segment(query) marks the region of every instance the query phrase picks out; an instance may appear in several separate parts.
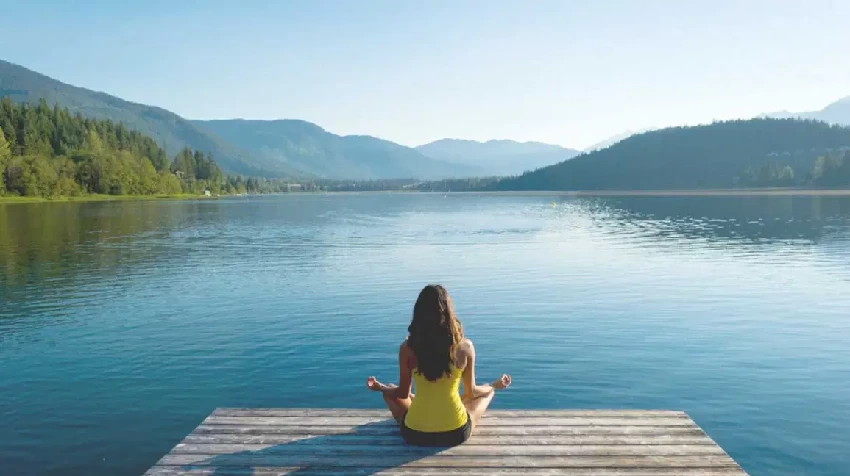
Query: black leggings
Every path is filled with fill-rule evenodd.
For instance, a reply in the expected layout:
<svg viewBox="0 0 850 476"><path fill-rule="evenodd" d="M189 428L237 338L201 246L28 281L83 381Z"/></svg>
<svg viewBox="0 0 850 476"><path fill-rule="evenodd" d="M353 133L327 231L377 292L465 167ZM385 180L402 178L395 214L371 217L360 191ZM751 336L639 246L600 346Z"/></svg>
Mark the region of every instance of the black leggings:
<svg viewBox="0 0 850 476"><path fill-rule="evenodd" d="M442 432L424 432L411 429L406 426L404 416L400 422L400 428L401 434L406 443L417 446L446 447L450 447L459 445L466 441L471 435L472 429L472 420L467 412L467 422L461 427L453 430Z"/></svg>

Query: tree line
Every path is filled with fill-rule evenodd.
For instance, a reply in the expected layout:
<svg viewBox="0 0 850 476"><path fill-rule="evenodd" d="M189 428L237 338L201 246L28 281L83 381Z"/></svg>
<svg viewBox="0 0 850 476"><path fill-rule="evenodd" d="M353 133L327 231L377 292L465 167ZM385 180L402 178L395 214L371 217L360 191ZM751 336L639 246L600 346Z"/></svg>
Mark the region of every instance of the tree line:
<svg viewBox="0 0 850 476"><path fill-rule="evenodd" d="M382 179L353 181L349 180L319 180L306 183L310 188L325 191L409 191L432 192L458 192L479 191L483 190L499 181L500 177L474 177L470 178L461 178L423 181L414 179Z"/></svg>
<svg viewBox="0 0 850 476"><path fill-rule="evenodd" d="M850 186L842 164L850 165L845 153L850 147L850 128L810 120L790 119L754 119L716 122L708 125L669 128L647 132L629 137L608 148L586 153L569 160L501 181L489 188L500 190L652 190L795 186L836 187Z"/></svg>
<svg viewBox="0 0 850 476"><path fill-rule="evenodd" d="M246 178L232 176L227 178L228 184L232 184L235 193L260 194L296 192L354 192L387 191L450 192L480 191L497 182L500 177L482 177L425 181L414 179L377 179L355 180L329 179L304 179L295 183L290 179Z"/></svg>
<svg viewBox="0 0 850 476"><path fill-rule="evenodd" d="M799 166L797 170L792 166L769 160L758 167L747 168L742 175L736 178L736 185L748 187L791 187L808 186L822 188L841 188L850 187L850 150L844 151L839 150L816 157L809 169Z"/></svg>
<svg viewBox="0 0 850 476"><path fill-rule="evenodd" d="M57 105L50 107L43 98L37 104L15 103L7 97L0 100L0 196L9 195L51 197L93 194L128 195L199 194L207 190L215 194L235 191L236 184L228 181L212 157L199 151L185 148L170 160L166 151L152 139L119 123L83 117Z"/></svg>
<svg viewBox="0 0 850 476"><path fill-rule="evenodd" d="M0 195L53 197L92 194L128 195L191 194L254 194L299 191L369 191L388 190L441 192L495 190L574 190L661 189L810 186L815 187L850 187L850 129L815 121L763 119L718 122L709 125L663 129L633 136L605 149L591 152L555 165L505 179L493 177L419 181L411 179L385 180L345 180L305 179L294 185L290 180L225 175L210 154L186 147L170 158L165 148L149 137L113 121L91 119L40 100L37 104L15 103L7 97L0 100Z"/></svg>

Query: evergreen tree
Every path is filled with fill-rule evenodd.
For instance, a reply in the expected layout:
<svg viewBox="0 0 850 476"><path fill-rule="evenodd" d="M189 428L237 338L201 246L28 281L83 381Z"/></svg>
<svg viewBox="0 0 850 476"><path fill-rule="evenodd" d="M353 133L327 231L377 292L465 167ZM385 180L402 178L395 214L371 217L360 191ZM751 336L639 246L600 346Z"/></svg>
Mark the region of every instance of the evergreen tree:
<svg viewBox="0 0 850 476"><path fill-rule="evenodd" d="M2 163L11 156L11 150L5 136L4 129L0 126L0 163Z"/></svg>
<svg viewBox="0 0 850 476"><path fill-rule="evenodd" d="M211 156L186 148L175 159L170 172L166 152L151 139L118 123L89 119L55 106L51 107L43 100L34 105L13 103L9 98L3 98L0 104L0 194L15 194L27 196L69 196L84 193L115 194L171 194L185 192L200 193L207 189L220 194L223 175Z"/></svg>
<svg viewBox="0 0 850 476"><path fill-rule="evenodd" d="M0 127L0 196L5 195L6 191L5 179L4 174L6 166L7 161L11 155L11 151L8 143L5 137L2 127Z"/></svg>

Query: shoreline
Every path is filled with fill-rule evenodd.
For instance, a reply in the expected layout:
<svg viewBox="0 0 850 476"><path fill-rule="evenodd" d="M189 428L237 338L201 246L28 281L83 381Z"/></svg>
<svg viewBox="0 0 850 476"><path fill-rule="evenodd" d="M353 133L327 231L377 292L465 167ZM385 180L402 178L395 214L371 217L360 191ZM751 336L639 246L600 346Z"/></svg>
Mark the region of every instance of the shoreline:
<svg viewBox="0 0 850 476"><path fill-rule="evenodd" d="M398 194L429 194L495 196L547 196L588 197L709 197L797 196L814 197L819 196L842 197L850 197L850 189L788 189L773 188L769 189L711 189L671 190L599 190L571 191L549 190L501 191L422 191L400 190L346 191L319 191L248 195L248 197L276 196L331 195ZM205 200L241 197L236 195L207 196L187 194L177 195L90 195L58 197L0 196L0 204L33 203L107 202L112 201L194 200Z"/></svg>
<svg viewBox="0 0 850 476"><path fill-rule="evenodd" d="M596 190L574 191L552 190L496 191L415 191L409 190L337 191L291 192L274 195L310 195L314 194L331 195L402 194L469 195L492 196L550 196L554 195L563 196L589 197L600 196L648 196L652 197L677 196L685 197L690 196L846 196L850 197L850 189L793 189L768 188L764 189L701 189L679 190Z"/></svg>
<svg viewBox="0 0 850 476"><path fill-rule="evenodd" d="M172 195L106 195L95 194L90 195L51 197L11 196L4 196L0 197L0 205L4 204L27 203L60 203L83 202L135 201L172 200L206 200L220 198L213 196L209 197L201 195L186 194Z"/></svg>
<svg viewBox="0 0 850 476"><path fill-rule="evenodd" d="M543 195L588 196L625 196L674 197L679 196L683 197L694 196L850 196L850 189L774 189L701 189L679 190L617 190L575 191L498 191L476 192L447 192L451 193L474 193L496 195L528 195L532 196Z"/></svg>

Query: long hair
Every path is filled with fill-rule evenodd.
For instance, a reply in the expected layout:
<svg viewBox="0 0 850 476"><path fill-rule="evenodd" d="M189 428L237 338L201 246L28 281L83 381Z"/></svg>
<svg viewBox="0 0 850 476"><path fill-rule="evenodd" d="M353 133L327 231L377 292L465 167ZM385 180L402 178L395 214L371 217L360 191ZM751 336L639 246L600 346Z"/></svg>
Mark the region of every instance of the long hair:
<svg viewBox="0 0 850 476"><path fill-rule="evenodd" d="M431 381L435 381L444 375L449 375L451 371L451 365L456 347L463 340L463 333L461 325L455 315L451 299L443 286L439 285L428 285L423 288L419 295L414 307L412 320L408 328L409 334L408 345L412 350L416 358L417 371Z"/></svg>

